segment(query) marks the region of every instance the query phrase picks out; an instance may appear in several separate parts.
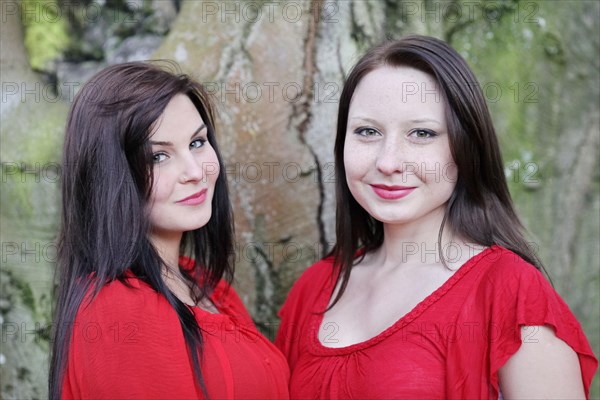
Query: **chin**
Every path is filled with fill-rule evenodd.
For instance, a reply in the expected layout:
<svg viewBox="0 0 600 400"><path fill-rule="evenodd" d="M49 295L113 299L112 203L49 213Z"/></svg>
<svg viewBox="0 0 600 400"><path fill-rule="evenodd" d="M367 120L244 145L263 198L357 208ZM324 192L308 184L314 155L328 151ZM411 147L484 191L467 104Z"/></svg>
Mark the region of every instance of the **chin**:
<svg viewBox="0 0 600 400"><path fill-rule="evenodd" d="M207 225L210 220L210 216L206 217L204 217L194 221L190 223L189 221L188 224L190 228L189 230L194 230L199 229Z"/></svg>
<svg viewBox="0 0 600 400"><path fill-rule="evenodd" d="M412 222L412 220L408 218L390 217L380 217L374 216L373 218L380 222L384 224L393 225L400 225Z"/></svg>
<svg viewBox="0 0 600 400"><path fill-rule="evenodd" d="M415 219L415 215L408 215L400 213L388 212L380 212L383 210L374 210L366 208L365 210L372 218L385 224L401 224L410 222Z"/></svg>
<svg viewBox="0 0 600 400"><path fill-rule="evenodd" d="M177 220L171 225L170 230L175 231L186 232L196 230L201 228L207 225L210 220L211 216L210 214L207 215L189 216L186 218L181 218Z"/></svg>

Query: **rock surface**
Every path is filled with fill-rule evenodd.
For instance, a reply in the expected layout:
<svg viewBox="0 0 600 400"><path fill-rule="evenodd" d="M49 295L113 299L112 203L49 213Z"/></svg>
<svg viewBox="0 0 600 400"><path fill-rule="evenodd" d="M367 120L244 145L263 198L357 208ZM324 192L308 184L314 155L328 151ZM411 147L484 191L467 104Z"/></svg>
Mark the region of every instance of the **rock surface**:
<svg viewBox="0 0 600 400"><path fill-rule="evenodd" d="M48 357L48 329L51 319L50 314L53 267L56 257L55 241L59 206L58 180L60 175L60 152L67 107L54 95L51 87L32 72L28 64L19 19L8 16L1 26L0 62L2 91L0 135L1 139L0 158L2 165L0 228L1 257L0 282L0 322L2 326L2 339L0 345L0 398L6 399L43 398L47 396L46 391Z"/></svg>

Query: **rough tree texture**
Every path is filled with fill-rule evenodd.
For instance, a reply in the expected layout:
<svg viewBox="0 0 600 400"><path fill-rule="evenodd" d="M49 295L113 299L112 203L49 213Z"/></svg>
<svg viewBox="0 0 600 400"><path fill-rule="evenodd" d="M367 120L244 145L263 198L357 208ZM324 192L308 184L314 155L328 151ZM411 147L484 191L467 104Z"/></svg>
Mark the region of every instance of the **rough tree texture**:
<svg viewBox="0 0 600 400"><path fill-rule="evenodd" d="M45 398L47 392L46 388L49 342L47 327L50 320L50 303L56 253L54 242L56 236L60 202L58 186L60 171L60 157L67 106L58 101L50 85L45 84L29 68L19 19L7 16L3 7L0 61L2 89L0 133L1 137L0 159L2 163L1 188L0 239L2 254L0 277L0 316L2 324L2 335L0 345L0 398Z"/></svg>
<svg viewBox="0 0 600 400"><path fill-rule="evenodd" d="M500 1L489 3L462 1L302 1L288 2L248 2L184 1L171 31L155 55L176 60L183 70L206 84L221 112L217 127L220 146L226 161L237 227L237 285L255 320L269 336L276 330L276 313L294 279L334 243L334 185L332 152L339 95L348 70L366 48L385 39L412 33L430 34L448 40L472 65L488 98L503 150L507 177L515 202L554 284L580 319L597 355L600 350L599 305L600 176L598 172L600 71L600 3L593 1ZM44 397L47 336L43 330L35 335L32 331L49 323L49 294L52 272L52 249L43 249L56 235L58 194L52 171L29 172L38 163L57 162L66 109L65 104L35 102L30 94L23 103L21 89L16 96L4 96L11 91L5 83L33 85L40 79L27 68L18 19L2 21L2 163L2 300L1 398ZM592 389L592 398L600 395L597 378Z"/></svg>

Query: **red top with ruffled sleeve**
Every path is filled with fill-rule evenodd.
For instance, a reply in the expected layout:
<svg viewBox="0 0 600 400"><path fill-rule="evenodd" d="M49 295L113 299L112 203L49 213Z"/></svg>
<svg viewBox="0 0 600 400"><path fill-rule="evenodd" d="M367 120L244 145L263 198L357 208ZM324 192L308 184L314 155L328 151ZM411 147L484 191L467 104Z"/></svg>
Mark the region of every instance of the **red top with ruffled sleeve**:
<svg viewBox="0 0 600 400"><path fill-rule="evenodd" d="M63 390L63 399L202 399L202 393L195 381L181 326L176 313L165 298L139 279L132 277L127 279L132 288L118 281L107 284L90 304L83 303L78 312L74 326ZM190 307L202 331L204 342L201 369L210 399L288 399L289 370L285 359L277 348L258 332L250 316L234 289L221 280L211 297L220 313L213 314L197 307Z"/></svg>
<svg viewBox="0 0 600 400"><path fill-rule="evenodd" d="M499 394L498 371L521 345L521 326L550 326L578 355L585 389L588 396L591 381L598 364L580 325L568 307L538 270L513 253L494 245L473 257L440 287L389 328L369 340L342 348L324 347L318 339L318 330L335 284L332 258L320 261L307 270L293 287L280 313L282 320L275 343L287 357L291 370L290 397L301 399L367 398L372 399L497 399ZM327 337L335 341L335 327L331 326ZM535 331L528 338L535 341Z"/></svg>

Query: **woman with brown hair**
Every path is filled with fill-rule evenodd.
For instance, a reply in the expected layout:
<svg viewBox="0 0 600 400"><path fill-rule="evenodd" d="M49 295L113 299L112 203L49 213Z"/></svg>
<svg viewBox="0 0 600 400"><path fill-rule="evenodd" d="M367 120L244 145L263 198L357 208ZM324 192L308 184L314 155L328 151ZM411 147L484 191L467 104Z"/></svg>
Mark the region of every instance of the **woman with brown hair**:
<svg viewBox="0 0 600 400"><path fill-rule="evenodd" d="M233 223L224 166L216 142L212 106L202 86L186 75L172 73L155 65L137 62L111 66L98 73L77 94L69 115L64 146L62 191L63 207L59 259L59 283L54 323L55 327L49 381L49 398L141 399L244 398L287 398L289 370L281 353L258 332L239 297L229 285L233 277Z"/></svg>
<svg viewBox="0 0 600 400"><path fill-rule="evenodd" d="M359 60L347 79L340 100L335 148L337 207L336 244L331 255L308 269L293 287L280 313L282 320L276 343L287 357L291 370L290 397L295 398L350 398L391 399L581 398L587 396L597 361L580 326L570 310L538 270L541 265L523 237L521 225L510 198L496 135L482 92L470 68L457 52L437 38L413 36L375 47Z"/></svg>

